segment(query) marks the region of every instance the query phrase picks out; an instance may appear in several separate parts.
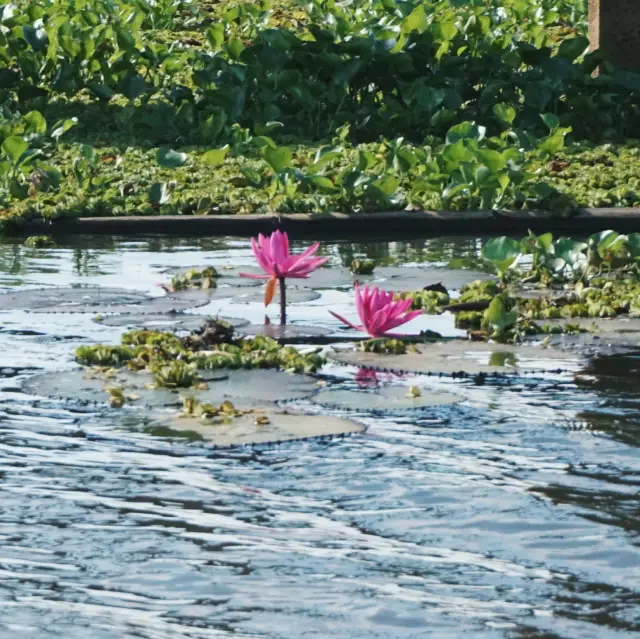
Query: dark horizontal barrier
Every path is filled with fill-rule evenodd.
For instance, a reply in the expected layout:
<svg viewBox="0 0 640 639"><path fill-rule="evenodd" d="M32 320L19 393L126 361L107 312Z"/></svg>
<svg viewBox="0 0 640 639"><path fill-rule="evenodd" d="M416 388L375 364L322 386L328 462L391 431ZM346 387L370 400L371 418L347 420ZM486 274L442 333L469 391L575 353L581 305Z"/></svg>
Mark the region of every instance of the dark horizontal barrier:
<svg viewBox="0 0 640 639"><path fill-rule="evenodd" d="M585 209L570 217L563 218L542 211L494 212L450 212L408 211L355 214L227 215L95 217L60 219L48 222L40 220L26 222L19 230L19 234L38 235L100 235L243 236L248 237L260 232L269 233L277 229L285 230L294 236L318 239L407 239L432 236L481 236L519 234L549 232L576 235L583 235L609 229L624 233L640 231L640 208Z"/></svg>

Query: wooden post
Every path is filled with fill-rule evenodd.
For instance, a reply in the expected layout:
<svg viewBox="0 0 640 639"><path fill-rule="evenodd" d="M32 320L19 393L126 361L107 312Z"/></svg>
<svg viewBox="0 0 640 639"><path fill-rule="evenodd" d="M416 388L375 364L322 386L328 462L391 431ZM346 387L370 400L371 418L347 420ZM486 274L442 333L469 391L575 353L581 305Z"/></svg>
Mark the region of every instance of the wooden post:
<svg viewBox="0 0 640 639"><path fill-rule="evenodd" d="M620 68L640 72L640 0L589 0L589 39L592 50L600 49L606 59Z"/></svg>

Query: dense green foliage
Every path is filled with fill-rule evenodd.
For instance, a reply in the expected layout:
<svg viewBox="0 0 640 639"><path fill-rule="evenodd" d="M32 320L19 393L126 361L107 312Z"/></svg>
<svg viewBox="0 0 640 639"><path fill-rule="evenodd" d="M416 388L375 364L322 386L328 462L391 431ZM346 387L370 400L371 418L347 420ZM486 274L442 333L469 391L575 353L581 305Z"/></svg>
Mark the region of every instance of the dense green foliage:
<svg viewBox="0 0 640 639"><path fill-rule="evenodd" d="M598 53L586 55L585 0L355 0L351 2L283 0L210 4L193 0L44 0L37 2L0 0L0 207L8 220L18 215L141 214L180 212L347 211L412 208L547 208L566 213L583 204L635 205L640 198L632 172L639 162L633 147L619 152L615 144L640 135L640 75L602 65L600 75L591 74L601 61ZM592 147L605 141L613 144L600 151Z"/></svg>

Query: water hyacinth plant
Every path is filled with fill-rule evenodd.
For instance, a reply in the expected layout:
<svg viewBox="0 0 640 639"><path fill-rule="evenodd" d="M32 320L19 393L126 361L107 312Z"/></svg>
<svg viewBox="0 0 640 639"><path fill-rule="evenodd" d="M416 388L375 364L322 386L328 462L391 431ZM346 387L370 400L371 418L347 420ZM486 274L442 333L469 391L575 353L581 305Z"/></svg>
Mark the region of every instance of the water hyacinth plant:
<svg viewBox="0 0 640 639"><path fill-rule="evenodd" d="M355 330L366 332L373 338L390 337L402 337L402 335L393 334L388 331L405 324L422 314L422 310L410 311L411 300L394 300L394 295L390 292L383 291L374 286L360 288L357 283L354 288L356 310L362 323L359 327L333 311L329 312L342 322Z"/></svg>
<svg viewBox="0 0 640 639"><path fill-rule="evenodd" d="M313 271L326 263L328 258L313 257L320 246L317 241L301 254L297 255L290 254L289 240L287 233L277 230L268 237L261 234L257 238L251 238L251 244L254 255L264 275L256 274L241 273L241 276L256 279L266 279L265 298L265 306L269 305L275 294L276 285L280 285L281 325L286 324L286 278L308 278Z"/></svg>

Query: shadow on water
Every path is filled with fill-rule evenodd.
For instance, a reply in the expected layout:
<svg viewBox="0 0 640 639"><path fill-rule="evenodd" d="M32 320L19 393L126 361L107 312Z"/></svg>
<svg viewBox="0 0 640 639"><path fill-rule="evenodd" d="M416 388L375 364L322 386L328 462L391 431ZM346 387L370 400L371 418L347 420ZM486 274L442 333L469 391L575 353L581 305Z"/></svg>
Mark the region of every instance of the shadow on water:
<svg viewBox="0 0 640 639"><path fill-rule="evenodd" d="M595 358L578 376L554 375L475 385L468 381L426 378L428 390L459 394L463 402L401 415L357 413L369 426L365 434L343 440L299 442L234 450L215 449L187 433L131 427L99 409L79 409L19 392L21 380L35 369L52 371L71 366L73 349L81 343L118 340L121 329L95 324L89 315L45 315L5 311L0 332L0 534L0 638L129 639L315 638L376 639L454 637L541 639L616 639L635 636L640 629L640 434L637 356ZM0 272L7 285L41 286L87 284L153 289L167 267L252 263L246 240L76 238L61 248L37 250L9 243L0 254ZM459 257L478 268L478 241L441 239L376 245L340 244L322 246L334 266L362 256L382 263L427 262L443 265ZM350 291L324 291L317 303L292 307L292 316L302 323L326 322L327 306L347 314L353 311ZM261 322L265 310L260 304L239 306L225 300L207 310ZM329 382L348 389L358 385L358 371L338 372Z"/></svg>

